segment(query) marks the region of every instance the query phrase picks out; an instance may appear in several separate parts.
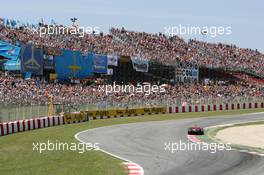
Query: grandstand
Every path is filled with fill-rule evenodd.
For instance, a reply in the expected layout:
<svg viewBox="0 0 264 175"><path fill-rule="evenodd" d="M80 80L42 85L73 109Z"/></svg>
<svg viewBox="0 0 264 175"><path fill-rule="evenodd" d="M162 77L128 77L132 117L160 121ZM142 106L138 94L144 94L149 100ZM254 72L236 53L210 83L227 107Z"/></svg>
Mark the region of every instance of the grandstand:
<svg viewBox="0 0 264 175"><path fill-rule="evenodd" d="M1 68L0 81L0 105L4 106L13 105L48 105L51 94L55 98L55 102L60 104L93 105L100 107L114 107L126 104L145 106L157 106L172 103L204 103L205 99L212 99L216 101L232 100L239 98L264 98L263 88L264 68L264 55L256 50L240 48L238 46L219 43L209 43L202 41L192 40L186 41L178 36L169 37L161 33L153 34L142 32L130 31L123 28L111 28L108 34L86 33L81 37L69 33L58 35L45 34L40 37L38 32L40 28L48 28L51 24L21 25L13 22L5 23L6 19L1 19L0 38L0 64ZM166 84L166 92L155 92L147 96L143 94L115 93L107 95L99 91L99 85L114 84L134 84L148 82L154 85ZM59 27L63 25L52 24L53 27Z"/></svg>

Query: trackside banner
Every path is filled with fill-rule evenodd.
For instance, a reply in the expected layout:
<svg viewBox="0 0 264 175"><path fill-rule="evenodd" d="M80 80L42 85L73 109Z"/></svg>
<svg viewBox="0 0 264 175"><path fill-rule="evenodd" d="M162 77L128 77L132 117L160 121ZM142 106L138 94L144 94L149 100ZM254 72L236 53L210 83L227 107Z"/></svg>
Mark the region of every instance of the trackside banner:
<svg viewBox="0 0 264 175"><path fill-rule="evenodd" d="M87 55L92 58L93 62L93 72L97 73L106 74L107 74L108 60L107 55L103 55L90 53Z"/></svg>
<svg viewBox="0 0 264 175"><path fill-rule="evenodd" d="M35 48L35 46L31 44L27 45L26 46L22 51L21 68L21 72L23 73L30 72L33 74L38 75L42 75L43 73L43 50L40 48Z"/></svg>
<svg viewBox="0 0 264 175"><path fill-rule="evenodd" d="M139 72L148 72L149 62L148 60L143 58L137 57L131 57L133 68L134 69Z"/></svg>
<svg viewBox="0 0 264 175"><path fill-rule="evenodd" d="M64 116L65 123L73 123L84 122L88 120L87 116L86 118L87 115L83 112L77 112L75 113L65 113Z"/></svg>
<svg viewBox="0 0 264 175"><path fill-rule="evenodd" d="M154 107L150 108L139 108L129 109L105 110L86 111L84 112L89 116L93 117L108 116L112 117L115 116L124 116L137 115L152 114L161 113L165 113L166 111L166 107Z"/></svg>
<svg viewBox="0 0 264 175"><path fill-rule="evenodd" d="M119 56L118 55L114 55L108 54L107 57L109 67L110 65L114 66L118 66L118 60Z"/></svg>
<svg viewBox="0 0 264 175"><path fill-rule="evenodd" d="M180 62L176 64L175 71L175 82L188 83L197 82L199 78L199 71L198 64L195 62Z"/></svg>
<svg viewBox="0 0 264 175"><path fill-rule="evenodd" d="M78 79L90 77L93 75L92 70L92 61L90 57L86 55L87 56L83 56L80 51L63 50L62 55L59 55L54 57L55 61L55 69L57 76L57 78L61 80L68 79Z"/></svg>

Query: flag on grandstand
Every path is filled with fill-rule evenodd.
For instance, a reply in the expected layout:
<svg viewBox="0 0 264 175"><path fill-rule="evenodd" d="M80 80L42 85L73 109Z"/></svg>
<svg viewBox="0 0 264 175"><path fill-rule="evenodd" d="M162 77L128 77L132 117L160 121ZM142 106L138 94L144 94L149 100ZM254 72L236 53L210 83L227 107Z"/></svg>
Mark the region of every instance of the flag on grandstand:
<svg viewBox="0 0 264 175"><path fill-rule="evenodd" d="M43 24L44 24L44 19L42 17L40 22Z"/></svg>
<svg viewBox="0 0 264 175"><path fill-rule="evenodd" d="M83 56L80 51L78 51L64 50L62 54L60 55L54 56L55 64L55 69L57 76L58 79L62 80L77 79L81 79L85 78L90 77L93 75L92 68L92 57L89 57L89 55Z"/></svg>
<svg viewBox="0 0 264 175"><path fill-rule="evenodd" d="M22 54L21 63L21 72L25 74L26 72L30 72L35 75L42 75L43 73L43 51L41 48L37 48L33 45L31 44L27 44L23 50L22 48L22 51L21 56Z"/></svg>
<svg viewBox="0 0 264 175"><path fill-rule="evenodd" d="M3 41L0 41L0 56L2 56L8 59L13 60L17 60L19 56L20 50L21 48L17 46L11 44Z"/></svg>
<svg viewBox="0 0 264 175"><path fill-rule="evenodd" d="M106 74L107 74L107 56L105 55L103 55L90 53L88 54L91 58L92 56L93 64L93 72L97 73Z"/></svg>
<svg viewBox="0 0 264 175"><path fill-rule="evenodd" d="M10 21L9 23L9 19L5 18L5 23L6 27L9 27Z"/></svg>
<svg viewBox="0 0 264 175"><path fill-rule="evenodd" d="M54 19L51 19L51 25L56 25L56 23Z"/></svg>
<svg viewBox="0 0 264 175"><path fill-rule="evenodd" d="M1 23L0 21L0 25L1 24L9 28L13 28L17 26L17 20L4 18L3 18Z"/></svg>
<svg viewBox="0 0 264 175"><path fill-rule="evenodd" d="M16 26L17 22L16 20L11 20L11 26L14 27Z"/></svg>
<svg viewBox="0 0 264 175"><path fill-rule="evenodd" d="M109 54L107 55L108 65L118 66L118 55Z"/></svg>
<svg viewBox="0 0 264 175"><path fill-rule="evenodd" d="M148 60L143 58L137 57L131 57L133 68L134 69L139 72L148 72L149 62Z"/></svg>
<svg viewBox="0 0 264 175"><path fill-rule="evenodd" d="M1 17L0 19L0 26L3 25L4 25L4 21Z"/></svg>
<svg viewBox="0 0 264 175"><path fill-rule="evenodd" d="M15 21L17 22L16 27L21 27L22 25L20 21L19 20Z"/></svg>

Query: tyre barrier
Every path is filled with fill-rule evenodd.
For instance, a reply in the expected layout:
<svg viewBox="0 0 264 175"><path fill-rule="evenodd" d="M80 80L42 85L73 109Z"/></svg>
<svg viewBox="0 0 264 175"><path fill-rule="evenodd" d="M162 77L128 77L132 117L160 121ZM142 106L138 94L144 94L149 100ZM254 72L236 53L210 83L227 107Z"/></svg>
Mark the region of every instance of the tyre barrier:
<svg viewBox="0 0 264 175"><path fill-rule="evenodd" d="M64 117L62 116L54 116L50 117L45 117L29 119L13 121L11 122L6 122L0 123L0 136L2 136L12 134L19 132L27 131L32 130L43 128L50 127L58 125L62 125L65 124Z"/></svg>
<svg viewBox="0 0 264 175"><path fill-rule="evenodd" d="M137 116L145 115L160 114L165 114L167 111L166 107L154 107L150 108L143 108L125 109L107 110L103 110L87 111L83 111L86 115L89 120L107 119L114 118L130 117Z"/></svg>
<svg viewBox="0 0 264 175"><path fill-rule="evenodd" d="M70 113L66 113L62 115L58 116L46 117L30 119L13 121L14 122L8 122L0 123L0 136L2 136L25 131L32 130L54 126L59 125L76 123L85 122L90 120L103 119L114 118L123 117L128 116L126 117L135 116L149 114L153 114L166 113L166 107L154 107L150 108L139 108L131 109L109 110L105 110L87 111L83 111Z"/></svg>
<svg viewBox="0 0 264 175"><path fill-rule="evenodd" d="M85 122L89 120L87 114L85 114L85 113L81 111L81 112L66 113L62 116L64 116L65 123L68 124L76 123Z"/></svg>
<svg viewBox="0 0 264 175"><path fill-rule="evenodd" d="M187 106L189 105L177 106L171 106L167 107L167 112L170 113L175 113L200 112L214 111L231 110L250 109L264 108L264 102L257 102L255 103L235 103L219 104L201 105L193 105Z"/></svg>

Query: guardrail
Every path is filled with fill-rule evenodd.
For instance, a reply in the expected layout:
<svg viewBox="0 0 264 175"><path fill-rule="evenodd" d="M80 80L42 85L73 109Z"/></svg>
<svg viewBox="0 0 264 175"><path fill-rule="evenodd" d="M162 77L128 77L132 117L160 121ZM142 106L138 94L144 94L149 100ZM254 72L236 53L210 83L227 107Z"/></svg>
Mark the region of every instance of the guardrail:
<svg viewBox="0 0 264 175"><path fill-rule="evenodd" d="M176 106L174 105L170 106L169 105L167 109L168 113L177 113L194 112L199 112L216 111L220 111L227 110L225 111L232 110L251 109L263 108L264 110L264 102L256 102L252 103L250 102L248 103L229 103L217 104L199 105L186 105Z"/></svg>

